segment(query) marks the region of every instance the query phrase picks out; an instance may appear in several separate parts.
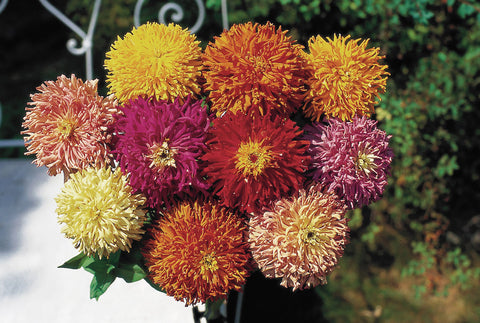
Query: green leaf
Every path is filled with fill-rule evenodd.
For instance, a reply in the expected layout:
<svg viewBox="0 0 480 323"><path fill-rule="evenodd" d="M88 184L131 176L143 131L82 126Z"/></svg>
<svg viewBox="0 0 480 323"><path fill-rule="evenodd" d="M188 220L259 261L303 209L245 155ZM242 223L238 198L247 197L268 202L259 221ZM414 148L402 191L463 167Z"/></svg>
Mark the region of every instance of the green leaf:
<svg viewBox="0 0 480 323"><path fill-rule="evenodd" d="M89 265L93 262L95 261L93 257L88 256L82 253L80 253L80 254L68 260L63 264L57 267L60 268L77 269L88 266Z"/></svg>
<svg viewBox="0 0 480 323"><path fill-rule="evenodd" d="M98 302L99 297L104 293L113 282L116 278L114 275L104 272L96 272L91 282L90 287L90 297L91 299L95 298Z"/></svg>
<svg viewBox="0 0 480 323"><path fill-rule="evenodd" d="M147 275L147 273L140 265L133 263L129 264L119 264L118 268L115 269L114 272L116 276L122 278L128 283L130 283L138 281L145 278Z"/></svg>

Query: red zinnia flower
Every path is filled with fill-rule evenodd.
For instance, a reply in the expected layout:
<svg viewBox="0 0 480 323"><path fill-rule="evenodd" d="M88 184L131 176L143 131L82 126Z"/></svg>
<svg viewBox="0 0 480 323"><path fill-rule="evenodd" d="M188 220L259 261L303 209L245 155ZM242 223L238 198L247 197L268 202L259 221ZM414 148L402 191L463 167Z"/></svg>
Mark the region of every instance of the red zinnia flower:
<svg viewBox="0 0 480 323"><path fill-rule="evenodd" d="M230 290L240 290L245 283L247 277L250 257L247 246L244 240L246 225L240 217L213 203L185 202L166 212L163 217L147 232L151 237L146 243L143 252L151 280L165 290L166 294L172 296L177 300L183 300L188 305L226 297Z"/></svg>
<svg viewBox="0 0 480 323"><path fill-rule="evenodd" d="M207 143L207 151L201 158L205 163L204 171L210 183L214 184L214 191L220 198L222 203L229 207L237 207L242 211L253 212L258 211L272 201L301 188L304 180L303 173L307 168L309 163L309 157L305 155L308 147L308 141L297 140L300 132L292 120L278 117L255 118L240 113L236 115L228 113L221 118L214 120L214 125L211 131L211 137Z"/></svg>

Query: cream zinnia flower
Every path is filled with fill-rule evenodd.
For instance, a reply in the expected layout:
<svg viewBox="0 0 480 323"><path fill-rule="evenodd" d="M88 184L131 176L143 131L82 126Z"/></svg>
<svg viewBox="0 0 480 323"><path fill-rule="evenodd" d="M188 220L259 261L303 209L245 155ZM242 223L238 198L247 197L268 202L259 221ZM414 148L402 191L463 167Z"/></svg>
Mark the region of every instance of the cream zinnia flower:
<svg viewBox="0 0 480 323"><path fill-rule="evenodd" d="M249 242L253 257L259 268L267 278L282 278L281 285L285 287L293 287L293 290L313 287L326 283L326 277L333 269L342 255L344 247L347 242L349 230L347 221L344 217L346 208L334 193L323 193L318 186L314 186L308 191L300 190L298 197L282 199L276 202L270 210L261 215L252 217L249 224Z"/></svg>
<svg viewBox="0 0 480 323"><path fill-rule="evenodd" d="M88 255L96 254L101 258L119 250L129 251L133 240L140 240L145 230L141 230L146 217L146 210L141 208L146 199L141 194L132 194L132 189L127 184L127 179L118 168L113 172L108 168L87 168L71 175L61 192L55 200L57 204L58 221L64 224L62 231L67 238L71 238L76 248Z"/></svg>

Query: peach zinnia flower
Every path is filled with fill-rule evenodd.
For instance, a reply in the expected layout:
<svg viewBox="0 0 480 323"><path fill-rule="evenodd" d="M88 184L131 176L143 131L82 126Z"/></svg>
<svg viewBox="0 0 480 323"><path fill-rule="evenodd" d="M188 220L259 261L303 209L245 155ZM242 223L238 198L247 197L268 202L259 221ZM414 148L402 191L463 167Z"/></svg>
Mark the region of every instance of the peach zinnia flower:
<svg viewBox="0 0 480 323"><path fill-rule="evenodd" d="M346 208L334 193L327 193L320 191L318 186L313 186L308 191L300 190L298 196L279 200L265 213L251 218L249 224L249 235L248 239L254 260L260 269L267 278L282 278L281 285L285 287L293 287L293 290L313 287L326 283L326 275L330 273L342 255L344 247L347 243L349 230L345 216Z"/></svg>
<svg viewBox="0 0 480 323"><path fill-rule="evenodd" d="M111 93L115 94L121 103L126 103L130 99L142 98L147 99L152 97L158 100L162 99L171 102L178 98L182 101L189 95L197 95L200 91L199 79L201 75L202 66L201 57L201 49L195 35L175 24L171 23L167 25L155 23L148 23L135 28L122 39L119 36L106 54L105 66L108 71L107 82Z"/></svg>
<svg viewBox="0 0 480 323"><path fill-rule="evenodd" d="M146 218L146 210L142 208L147 198L140 194L133 194L132 189L127 183L127 179L118 167L114 172L109 168L87 168L71 175L61 192L56 198L58 221L64 224L62 231L67 238L71 238L76 248L87 255L97 254L100 258L110 255L118 250L129 251L134 240L140 240L144 232L142 227Z"/></svg>
<svg viewBox="0 0 480 323"><path fill-rule="evenodd" d="M379 102L375 99L380 99L379 93L385 93L386 81L389 73L385 71L388 66L379 64L379 60L385 58L379 54L379 48L366 49L368 39L359 43L361 39L350 40L350 36L335 36L333 40L329 38L325 40L319 36L310 38L308 45L310 53L305 55L309 65L313 69L313 73L307 82L309 89L306 95L304 109L305 115L315 121L319 121L322 115L329 117L337 117L343 120L351 120L355 115L364 116L370 116L374 111L374 105Z"/></svg>
<svg viewBox="0 0 480 323"><path fill-rule="evenodd" d="M270 109L287 116L301 106L305 89L304 84L305 75L304 60L301 56L303 46L297 44L280 29L276 30L274 25L270 23L263 25L249 23L236 25L222 33L219 37L215 37L215 42L208 45L203 56L203 61L206 68L204 75L206 81L204 90L209 91L209 98L212 104L211 109L219 116L228 109L234 113L238 111L245 112L251 109L263 115Z"/></svg>
<svg viewBox="0 0 480 323"><path fill-rule="evenodd" d="M114 122L113 115L117 110L117 103L112 96L104 98L97 93L97 86L98 80L89 80L84 82L73 75L69 78L62 74L55 81L47 81L37 88L38 93L30 95L33 102L28 103L31 107L27 107L23 125L26 130L21 133L25 135L26 155L36 154L36 158L33 162L39 166L45 165L48 169L48 175L56 175L63 171L68 173L91 166L103 167L111 161L109 151L107 147L111 137L108 132L108 127Z"/></svg>
<svg viewBox="0 0 480 323"><path fill-rule="evenodd" d="M229 290L240 290L248 275L249 255L243 238L246 226L243 220L235 214L210 202L196 202L185 202L170 210L147 232L151 237L146 243L143 252L151 280L165 290L166 294L173 297L177 300L182 300L188 305L226 297Z"/></svg>

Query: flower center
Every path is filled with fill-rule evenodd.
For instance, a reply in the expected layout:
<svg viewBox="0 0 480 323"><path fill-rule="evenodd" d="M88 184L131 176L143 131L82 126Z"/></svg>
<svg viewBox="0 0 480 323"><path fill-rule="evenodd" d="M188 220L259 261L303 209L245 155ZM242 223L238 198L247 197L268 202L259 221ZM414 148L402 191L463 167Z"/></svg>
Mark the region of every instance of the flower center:
<svg viewBox="0 0 480 323"><path fill-rule="evenodd" d="M367 152L360 151L355 161L355 166L358 172L362 172L366 174L364 175L368 175L373 171L374 173L377 166L374 162L376 156L375 155L366 153Z"/></svg>
<svg viewBox="0 0 480 323"><path fill-rule="evenodd" d="M259 142L251 141L246 142L242 142L237 152L235 165L236 169L240 171L245 175L251 175L255 177L255 178L262 173L265 168L271 166L273 159L272 153L269 149L270 147L262 145L263 141Z"/></svg>
<svg viewBox="0 0 480 323"><path fill-rule="evenodd" d="M200 262L200 270L202 274L205 274L207 271L212 272L218 270L218 266L217 261L215 254L215 252L210 253L204 254Z"/></svg>
<svg viewBox="0 0 480 323"><path fill-rule="evenodd" d="M311 245L316 246L322 243L322 241L326 240L328 238L326 238L321 230L315 227L311 226L307 226L307 227L300 230L299 235L300 233L300 238L303 243Z"/></svg>
<svg viewBox="0 0 480 323"><path fill-rule="evenodd" d="M352 69L342 68L338 68L337 67L336 72L339 88L344 89L342 90L347 91L351 90L354 86L354 82L358 79L357 75L357 71L356 71Z"/></svg>
<svg viewBox="0 0 480 323"><path fill-rule="evenodd" d="M174 157L176 153L176 150L170 148L168 142L168 137L160 146L156 143L149 147L151 154L147 156L151 161L149 167L154 169L160 171L167 167L176 167L176 163Z"/></svg>
<svg viewBox="0 0 480 323"><path fill-rule="evenodd" d="M259 56L247 56L246 59L250 62L253 69L256 74L262 74L266 71L269 66L269 63L263 57Z"/></svg>
<svg viewBox="0 0 480 323"><path fill-rule="evenodd" d="M73 133L76 127L76 123L73 120L69 119L63 119L59 121L57 125L57 130L59 133L61 137L65 139L70 137Z"/></svg>

